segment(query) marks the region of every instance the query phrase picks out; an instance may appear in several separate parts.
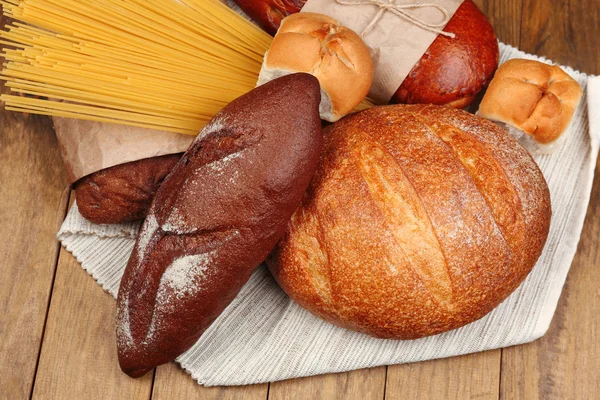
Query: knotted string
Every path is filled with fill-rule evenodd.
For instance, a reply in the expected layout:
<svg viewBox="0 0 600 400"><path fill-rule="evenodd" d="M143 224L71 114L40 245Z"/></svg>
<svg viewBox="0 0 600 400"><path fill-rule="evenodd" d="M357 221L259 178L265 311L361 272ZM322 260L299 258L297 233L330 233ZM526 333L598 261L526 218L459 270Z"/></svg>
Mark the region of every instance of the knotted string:
<svg viewBox="0 0 600 400"><path fill-rule="evenodd" d="M379 8L379 11L367 27L363 31L360 35L362 37L368 33L377 23L383 16L385 12L390 12L428 31L451 38L455 38L455 34L443 31L444 26L451 20L451 16L447 9L439 4L433 3L411 4L394 4L395 0L335 0L338 4L351 6L356 5L373 5ZM425 8L427 7L436 8L444 15L444 19L438 23L431 23L418 18L405 10L419 8Z"/></svg>

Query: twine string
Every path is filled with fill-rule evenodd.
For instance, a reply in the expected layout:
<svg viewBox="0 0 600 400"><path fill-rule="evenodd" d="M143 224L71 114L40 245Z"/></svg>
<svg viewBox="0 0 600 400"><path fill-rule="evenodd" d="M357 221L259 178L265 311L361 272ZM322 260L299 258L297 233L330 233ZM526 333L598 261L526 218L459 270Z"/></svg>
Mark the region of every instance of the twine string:
<svg viewBox="0 0 600 400"><path fill-rule="evenodd" d="M351 6L358 5L373 5L379 8L378 12L369 24L360 35L362 37L372 30L386 12L390 12L416 25L425 30L451 38L455 38L455 34L450 32L443 31L443 29L450 20L451 16L447 9L440 4L430 3L395 4L395 0L335 0L338 4ZM419 8L434 8L440 11L444 16L443 20L438 23L432 23L421 19L407 11Z"/></svg>

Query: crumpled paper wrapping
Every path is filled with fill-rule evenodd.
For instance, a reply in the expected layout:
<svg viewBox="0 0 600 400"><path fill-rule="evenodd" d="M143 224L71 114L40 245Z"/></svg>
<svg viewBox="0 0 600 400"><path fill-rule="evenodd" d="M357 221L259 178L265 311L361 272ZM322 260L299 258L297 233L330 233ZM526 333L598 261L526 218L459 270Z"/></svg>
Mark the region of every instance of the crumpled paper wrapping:
<svg viewBox="0 0 600 400"><path fill-rule="evenodd" d="M87 175L109 167L146 158L176 153L185 152L196 136L122 125L58 117L52 117L62 157L65 164L68 180L70 184Z"/></svg>
<svg viewBox="0 0 600 400"><path fill-rule="evenodd" d="M369 97L381 104L387 104L397 89L439 34L421 28L414 23L387 10L372 29L362 37L370 49L375 68L373 83ZM371 4L343 5L338 3L334 0L308 0L301 12L314 12L324 14L336 19L343 25L359 33L369 26L380 10L379 6ZM443 14L435 8L426 6L430 2L421 0L409 1L397 1L393 4L399 6L409 4L422 4L424 6L402 10L419 19L431 23L438 23L444 19ZM451 17L464 0L437 0L433 2L445 8ZM387 3L387 0L372 0L379 3Z"/></svg>

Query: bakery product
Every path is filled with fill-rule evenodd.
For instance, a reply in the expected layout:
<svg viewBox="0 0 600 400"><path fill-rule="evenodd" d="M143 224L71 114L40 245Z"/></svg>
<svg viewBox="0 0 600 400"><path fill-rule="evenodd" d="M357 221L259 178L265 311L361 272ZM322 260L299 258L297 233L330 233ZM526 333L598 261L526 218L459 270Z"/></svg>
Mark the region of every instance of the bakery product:
<svg viewBox="0 0 600 400"><path fill-rule="evenodd" d="M446 26L444 31L455 33L455 39L439 35L411 71L392 98L391 103L448 105L457 108L463 108L471 104L475 99L477 95L491 80L498 65L499 59L499 49L496 35L489 21L472 0L464 0Z"/></svg>
<svg viewBox="0 0 600 400"><path fill-rule="evenodd" d="M299 12L306 2L306 0L234 0L248 16L270 34L275 35L282 21L287 16Z"/></svg>
<svg viewBox="0 0 600 400"><path fill-rule="evenodd" d="M181 157L182 153L147 158L107 168L81 178L73 186L79 211L81 215L93 223L104 224L114 224L127 222L145 218L153 198L159 186Z"/></svg>
<svg viewBox="0 0 600 400"><path fill-rule="evenodd" d="M204 129L159 188L142 228L121 282L117 304L117 344L121 369L132 377L141 376L156 366L174 359L190 347L235 297L252 272L266 257L285 230L287 222L299 204L318 162L322 142L321 127L318 113L319 85L315 78L307 74L294 74L274 80L233 101L214 117Z"/></svg>
<svg viewBox="0 0 600 400"><path fill-rule="evenodd" d="M321 14L305 12L288 16L283 20L280 28L269 50L265 55L258 81L259 85L281 76L297 72L307 72L318 78L321 86L321 97L320 112L321 118L333 123L352 111L368 95L373 79L373 64L369 50L357 33L339 24L337 20Z"/></svg>
<svg viewBox="0 0 600 400"><path fill-rule="evenodd" d="M148 213L122 279L117 302L117 344L120 366L129 376L141 376L156 366L174 359L194 343L235 297L252 272L266 257L285 230L287 222L298 206L316 168L322 144L321 123L318 113L319 83L309 74L293 74L274 80L236 99L219 112L203 130L160 187Z"/></svg>
<svg viewBox="0 0 600 400"><path fill-rule="evenodd" d="M541 172L527 151L495 124L461 110L431 105L397 105L373 108L350 116L326 128L323 156L302 205L293 216L286 233L268 260L269 267L282 288L299 304L313 313L337 325L383 338L413 339L454 329L483 317L517 288L531 270L543 249L549 228L551 212L549 191Z"/></svg>
<svg viewBox="0 0 600 400"><path fill-rule="evenodd" d="M443 104L458 108L464 108L473 102L477 95L491 80L498 65L499 51L496 35L490 23L472 0L464 0L443 30L457 34L455 38L440 36L432 43L420 60L412 69L407 77L391 99L391 103L428 104ZM300 11L305 2L305 0L235 0L246 13L272 34L276 32L283 17Z"/></svg>
<svg viewBox="0 0 600 400"><path fill-rule="evenodd" d="M575 111L582 97L582 90L579 84L558 66L546 64L535 60L513 59L501 65L482 100L478 113L482 117L501 123L532 153L550 153L557 147L558 141L569 126Z"/></svg>

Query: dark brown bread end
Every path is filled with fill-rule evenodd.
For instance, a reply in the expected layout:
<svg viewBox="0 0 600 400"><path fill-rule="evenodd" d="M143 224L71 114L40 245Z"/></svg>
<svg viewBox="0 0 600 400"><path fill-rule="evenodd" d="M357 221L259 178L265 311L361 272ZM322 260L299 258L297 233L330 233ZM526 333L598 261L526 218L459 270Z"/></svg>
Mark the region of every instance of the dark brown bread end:
<svg viewBox="0 0 600 400"><path fill-rule="evenodd" d="M75 183L74 188L78 208L81 215L93 223L104 224L114 224L143 219L146 215L156 191L164 179L180 159L182 154L180 153L139 160L119 165L99 171L84 177Z"/></svg>

